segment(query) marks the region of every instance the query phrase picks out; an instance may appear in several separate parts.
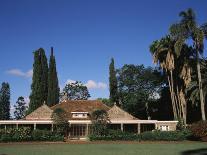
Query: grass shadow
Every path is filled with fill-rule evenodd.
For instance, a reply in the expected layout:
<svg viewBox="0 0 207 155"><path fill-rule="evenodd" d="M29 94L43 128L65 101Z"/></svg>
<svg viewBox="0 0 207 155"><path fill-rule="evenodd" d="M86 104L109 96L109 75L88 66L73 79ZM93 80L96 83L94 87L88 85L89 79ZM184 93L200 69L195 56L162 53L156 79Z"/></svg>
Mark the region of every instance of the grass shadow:
<svg viewBox="0 0 207 155"><path fill-rule="evenodd" d="M202 148L204 149L198 149L185 151L181 152L181 155L207 155L207 148Z"/></svg>

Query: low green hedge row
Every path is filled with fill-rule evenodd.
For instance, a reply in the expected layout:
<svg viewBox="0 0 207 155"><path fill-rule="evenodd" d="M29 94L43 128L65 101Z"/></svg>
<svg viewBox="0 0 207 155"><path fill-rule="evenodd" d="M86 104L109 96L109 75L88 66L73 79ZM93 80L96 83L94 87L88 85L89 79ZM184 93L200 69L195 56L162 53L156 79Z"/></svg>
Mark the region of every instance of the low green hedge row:
<svg viewBox="0 0 207 155"><path fill-rule="evenodd" d="M33 130L33 131L29 128L20 128L18 129L7 129L6 132L2 128L0 131L0 142L13 142L30 141L62 141L64 140L64 136L56 132L49 131L45 130Z"/></svg>
<svg viewBox="0 0 207 155"><path fill-rule="evenodd" d="M107 141L114 140L112 141L116 140L133 141L179 141L186 140L187 138L191 136L191 135L190 131L186 130L182 131L154 131L146 132L139 134L128 133L120 131L115 131L111 130L105 135L92 135L94 134L89 135L89 139L92 141L101 140L105 140Z"/></svg>

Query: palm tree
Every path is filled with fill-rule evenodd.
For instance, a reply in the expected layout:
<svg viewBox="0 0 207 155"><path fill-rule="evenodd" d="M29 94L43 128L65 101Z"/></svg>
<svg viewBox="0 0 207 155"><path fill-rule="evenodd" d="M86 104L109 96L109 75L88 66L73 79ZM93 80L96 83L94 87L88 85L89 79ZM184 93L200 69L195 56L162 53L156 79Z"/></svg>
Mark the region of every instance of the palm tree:
<svg viewBox="0 0 207 155"><path fill-rule="evenodd" d="M201 108L202 120L206 120L205 111L205 105L204 100L202 80L201 76L200 61L200 55L203 54L204 50L204 36L206 33L206 25L205 25L202 27L198 26L196 22L196 19L194 11L191 9L187 9L189 10L183 11L179 14L181 18L181 19L180 23L172 25L170 29L171 33L172 36L177 40L176 42L178 49L186 42L184 41L188 41L188 39L192 39L193 43L194 51L196 60L197 68L198 84L199 88L199 92Z"/></svg>
<svg viewBox="0 0 207 155"><path fill-rule="evenodd" d="M198 103L200 98L199 93L199 88L197 77L196 73L192 73L192 80L186 89L186 92L189 97L189 99L193 104L197 104ZM201 73L203 78L202 80L203 90L204 96L204 100L205 102L205 98L207 95L207 60L202 60L200 64L201 64Z"/></svg>
<svg viewBox="0 0 207 155"><path fill-rule="evenodd" d="M167 36L159 40L154 41L150 47L150 51L153 56L153 61L155 64L159 64L162 69L166 71L168 79L168 82L170 90L172 105L174 117L174 119L177 119L178 117L178 112L177 112L179 108L177 106L177 101L174 89L173 71L175 66L174 65L174 59L173 48L174 44L172 40L171 41L170 36Z"/></svg>

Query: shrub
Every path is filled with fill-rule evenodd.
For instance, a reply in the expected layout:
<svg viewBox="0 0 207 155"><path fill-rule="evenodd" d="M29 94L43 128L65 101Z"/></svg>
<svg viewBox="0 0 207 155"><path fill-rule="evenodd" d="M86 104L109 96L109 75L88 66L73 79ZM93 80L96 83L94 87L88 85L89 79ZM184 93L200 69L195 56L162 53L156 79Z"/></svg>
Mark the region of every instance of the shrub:
<svg viewBox="0 0 207 155"><path fill-rule="evenodd" d="M93 134L89 136L89 138L91 141L100 140L113 140L113 141L117 140L121 140L128 141L126 140L135 141L142 141L140 140L147 141L180 141L185 140L192 134L188 131L190 130L176 131L152 131L141 133L140 135L131 133L123 132L119 130L109 130L107 134L105 135L99 135Z"/></svg>
<svg viewBox="0 0 207 155"><path fill-rule="evenodd" d="M186 140L191 134L189 130L184 130L180 131L157 131L149 132L145 132L140 135L141 140L145 140L156 141L156 140L161 141L179 141Z"/></svg>
<svg viewBox="0 0 207 155"><path fill-rule="evenodd" d="M101 135L93 134L89 136L89 138L91 141L100 140L114 140L112 141L118 140L131 141L135 140L139 140L139 135L131 133L123 132L120 130L108 130L108 131L105 135Z"/></svg>
<svg viewBox="0 0 207 155"><path fill-rule="evenodd" d="M31 136L33 141L62 141L64 140L64 136L61 134L54 132L46 130L33 130Z"/></svg>
<svg viewBox="0 0 207 155"><path fill-rule="evenodd" d="M0 130L0 142L10 142L27 141L62 141L64 140L64 136L62 134L55 132L44 130L33 130L32 132L30 128L26 128L12 129L13 128L9 129L5 132L5 130Z"/></svg>
<svg viewBox="0 0 207 155"><path fill-rule="evenodd" d="M190 129L192 133L195 138L201 139L205 137L207 137L207 121L200 121L198 122L193 124L188 128Z"/></svg>

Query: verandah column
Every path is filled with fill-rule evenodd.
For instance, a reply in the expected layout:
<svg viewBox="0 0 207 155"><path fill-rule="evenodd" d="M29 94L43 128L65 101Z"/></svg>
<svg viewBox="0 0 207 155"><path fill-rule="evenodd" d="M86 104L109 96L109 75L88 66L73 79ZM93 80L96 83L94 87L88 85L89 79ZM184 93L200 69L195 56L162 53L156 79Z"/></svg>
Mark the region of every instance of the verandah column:
<svg viewBox="0 0 207 155"><path fill-rule="evenodd" d="M121 123L121 131L123 131L123 123Z"/></svg>
<svg viewBox="0 0 207 155"><path fill-rule="evenodd" d="M89 128L87 123L86 125L86 135L87 137L89 133L88 128Z"/></svg>
<svg viewBox="0 0 207 155"><path fill-rule="evenodd" d="M34 130L36 130L36 123L34 123Z"/></svg>
<svg viewBox="0 0 207 155"><path fill-rule="evenodd" d="M52 133L54 129L53 128L54 126L52 122L51 127L51 128Z"/></svg>
<svg viewBox="0 0 207 155"><path fill-rule="evenodd" d="M140 134L141 132L141 126L139 122L137 125L137 133Z"/></svg>
<svg viewBox="0 0 207 155"><path fill-rule="evenodd" d="M16 125L16 129L18 129L18 122Z"/></svg>

